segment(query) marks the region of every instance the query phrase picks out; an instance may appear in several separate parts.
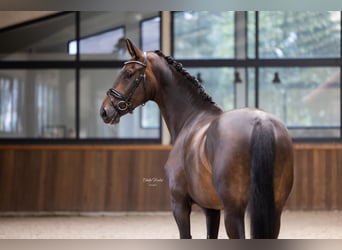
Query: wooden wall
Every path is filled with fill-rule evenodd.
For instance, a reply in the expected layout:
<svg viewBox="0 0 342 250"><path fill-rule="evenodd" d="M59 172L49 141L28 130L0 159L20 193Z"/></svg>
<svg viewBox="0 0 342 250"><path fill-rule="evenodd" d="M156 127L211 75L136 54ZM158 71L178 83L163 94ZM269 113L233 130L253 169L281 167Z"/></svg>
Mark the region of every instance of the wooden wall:
<svg viewBox="0 0 342 250"><path fill-rule="evenodd" d="M331 210L342 209L342 145L338 144L331 144L319 145L313 144L315 145L295 145L294 156L294 177L295 177L293 189L287 204L288 209L314 210Z"/></svg>
<svg viewBox="0 0 342 250"><path fill-rule="evenodd" d="M170 150L170 146L152 145L117 146L101 145L0 145L0 212L28 212L77 211L81 212L110 211L162 211L169 210L169 191L163 168ZM295 180L293 189L287 204L287 209L304 210L325 210L342 209L342 145L315 145L317 144L303 145L297 144L295 148Z"/></svg>
<svg viewBox="0 0 342 250"><path fill-rule="evenodd" d="M163 166L167 158L169 148L149 146L78 146L16 146L2 147L0 151L0 211L146 211L169 210L168 188L164 173Z"/></svg>

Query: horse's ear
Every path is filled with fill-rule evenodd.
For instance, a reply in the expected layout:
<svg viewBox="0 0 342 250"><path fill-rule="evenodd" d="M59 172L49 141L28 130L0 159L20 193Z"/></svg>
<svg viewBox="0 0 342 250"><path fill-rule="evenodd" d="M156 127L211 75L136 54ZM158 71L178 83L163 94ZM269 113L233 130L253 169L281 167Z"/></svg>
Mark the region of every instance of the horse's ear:
<svg viewBox="0 0 342 250"><path fill-rule="evenodd" d="M126 41L127 49L131 56L135 58L135 59L139 59L139 57L141 57L143 53L142 52L139 48L134 45L129 39L126 39Z"/></svg>

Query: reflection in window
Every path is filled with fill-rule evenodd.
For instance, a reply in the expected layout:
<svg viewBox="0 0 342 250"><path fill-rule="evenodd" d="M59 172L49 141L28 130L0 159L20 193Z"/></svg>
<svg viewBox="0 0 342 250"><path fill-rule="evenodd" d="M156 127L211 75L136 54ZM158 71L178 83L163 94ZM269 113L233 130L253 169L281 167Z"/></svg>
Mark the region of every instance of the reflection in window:
<svg viewBox="0 0 342 250"><path fill-rule="evenodd" d="M109 54L122 53L122 50L125 50L125 44L123 39L125 34L124 28L119 28L112 30L103 32L85 37L80 39L79 44L81 54ZM70 41L68 46L69 50L68 50L70 55L75 55L77 52L77 44L76 40L72 40L74 41Z"/></svg>
<svg viewBox="0 0 342 250"><path fill-rule="evenodd" d="M60 94L56 72L49 71L42 74L37 74L35 77L35 88L34 92L35 100L35 104L37 112L37 120L38 128L41 128L41 136L46 137L59 137L54 132L52 128L57 127L62 125L56 124L55 117L60 117L61 113L60 105L50 105L53 103L58 104L61 97ZM65 131L59 135L60 136L64 137Z"/></svg>
<svg viewBox="0 0 342 250"><path fill-rule="evenodd" d="M178 59L180 58L185 59L189 58L192 59L202 58L200 59L221 58L234 58L234 12L230 11L226 12L201 12L187 11L185 12L178 12L174 13L174 26L173 30L174 38L174 57Z"/></svg>
<svg viewBox="0 0 342 250"><path fill-rule="evenodd" d="M150 128L151 129L158 129L160 126L160 112L158 107L156 103L151 101L150 101L145 104L145 105L141 107L141 127L146 129Z"/></svg>
<svg viewBox="0 0 342 250"><path fill-rule="evenodd" d="M145 45L151 41L155 42L155 37L159 36L159 31L160 19L156 11L148 12L124 11L109 12L106 11L102 12L80 12L80 36L81 42L80 47L80 60L126 60L129 58L129 54L126 49L125 38L128 38L137 45ZM140 29L146 29L146 27L140 27L144 26L145 20L149 20L146 25L150 30L148 37L149 40L144 43L138 43L144 39L141 37L144 33ZM159 39L156 44L159 47ZM155 44L149 44L154 46Z"/></svg>
<svg viewBox="0 0 342 250"><path fill-rule="evenodd" d="M256 15L255 11L248 11L247 18L247 37L248 41L247 42L247 50L248 58L255 58L256 54L255 47L256 42L255 39L256 30L255 23L255 19Z"/></svg>
<svg viewBox="0 0 342 250"><path fill-rule="evenodd" d="M8 77L0 76L0 134L5 133L16 133L18 128L18 94L19 86L18 80Z"/></svg>
<svg viewBox="0 0 342 250"><path fill-rule="evenodd" d="M193 75L200 79L202 84L205 88L208 94L212 97L213 101L220 105L226 110L233 109L235 101L234 98L235 94L234 87L235 89L234 78L234 68L218 67L213 68L189 68L189 72Z"/></svg>
<svg viewBox="0 0 342 250"><path fill-rule="evenodd" d="M330 131L329 136L327 131L323 135L329 137L339 137L340 115L340 72L339 68L309 68L305 68L260 68L260 107L274 114L283 120L289 128L297 131L296 137L307 137L308 135L303 129L307 128ZM275 71L279 74L280 83L273 83ZM322 136L323 133L317 133L310 134L311 137Z"/></svg>
<svg viewBox="0 0 342 250"><path fill-rule="evenodd" d="M160 16L141 21L141 31L142 51L154 51L160 49ZM141 128L151 128L153 129L160 128L160 112L158 107L156 103L150 101L145 104L141 109Z"/></svg>
<svg viewBox="0 0 342 250"><path fill-rule="evenodd" d="M11 137L22 138L48 138L55 137L62 138L75 135L75 91L74 70L51 70L4 70L0 71L0 75L10 75L12 80L0 80L0 102L1 106L0 121L0 136L3 138Z"/></svg>
<svg viewBox="0 0 342 250"><path fill-rule="evenodd" d="M341 20L340 12L311 12L300 11L296 12L286 11L263 11L259 13L259 52L261 58L297 58L302 57L306 58L323 57L340 57L340 34L341 28L340 24Z"/></svg>
<svg viewBox="0 0 342 250"><path fill-rule="evenodd" d="M156 11L146 12L126 11L106 12L72 12L58 14L9 28L1 29L0 34L1 47L0 52L0 60L26 60L21 64L14 63L0 70L0 138L75 138L87 139L91 138L136 139L152 139L156 141L160 140L160 114L156 105L152 102L148 103L143 110L138 107L133 114L125 116L119 126L105 126L99 115L99 110L106 92L111 87L119 69L112 68L104 69L104 62L109 59L116 68L118 61L129 59L129 54L126 49L125 37L130 38L137 46L141 45L144 50L155 50L160 49L160 26L161 18ZM93 60L91 70L87 70L82 67L82 60ZM71 60L74 62L61 65L61 60ZM76 42L76 29L79 33L79 43ZM74 58L78 52L80 57ZM34 60L38 64L31 64Z"/></svg>
<svg viewBox="0 0 342 250"><path fill-rule="evenodd" d="M146 51L150 51L159 50L160 48L160 17L158 16L159 17L154 17L150 19L144 20L142 21L141 26L141 32L142 50Z"/></svg>

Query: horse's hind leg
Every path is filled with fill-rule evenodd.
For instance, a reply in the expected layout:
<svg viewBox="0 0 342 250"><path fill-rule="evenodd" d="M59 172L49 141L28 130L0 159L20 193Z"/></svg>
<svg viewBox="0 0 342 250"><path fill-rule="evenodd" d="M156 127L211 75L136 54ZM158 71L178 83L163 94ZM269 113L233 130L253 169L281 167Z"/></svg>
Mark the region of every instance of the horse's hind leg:
<svg viewBox="0 0 342 250"><path fill-rule="evenodd" d="M281 215L282 211L279 212L278 210L275 215L274 231L274 237L272 238L276 239L278 238L280 230L281 220Z"/></svg>
<svg viewBox="0 0 342 250"><path fill-rule="evenodd" d="M210 209L203 208L204 211L206 216L207 234L207 239L217 239L218 237L219 228L220 222L220 210Z"/></svg>
<svg viewBox="0 0 342 250"><path fill-rule="evenodd" d="M239 209L225 208L225 226L228 237L232 239L244 239L245 237L245 230L244 219L245 209Z"/></svg>

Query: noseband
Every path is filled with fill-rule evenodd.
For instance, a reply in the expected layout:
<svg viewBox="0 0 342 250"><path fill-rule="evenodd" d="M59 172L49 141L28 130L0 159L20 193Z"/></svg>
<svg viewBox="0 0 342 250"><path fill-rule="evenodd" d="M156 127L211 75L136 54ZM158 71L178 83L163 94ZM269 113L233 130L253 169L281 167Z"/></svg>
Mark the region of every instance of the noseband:
<svg viewBox="0 0 342 250"><path fill-rule="evenodd" d="M132 113L134 109L130 101L134 93L138 87L141 81L143 81L144 92L146 93L146 74L145 74L147 63L147 59L146 52L144 52L144 61L143 63L139 61L128 61L124 63L125 67L128 64L133 64L131 63L138 64L142 66L143 66L140 71L138 78L134 79L134 84L127 96L126 96L115 89L114 88L110 88L107 92L107 96L110 98L112 105L118 112L120 114L128 110L128 112ZM120 100L116 105L114 102L113 98L119 99Z"/></svg>

